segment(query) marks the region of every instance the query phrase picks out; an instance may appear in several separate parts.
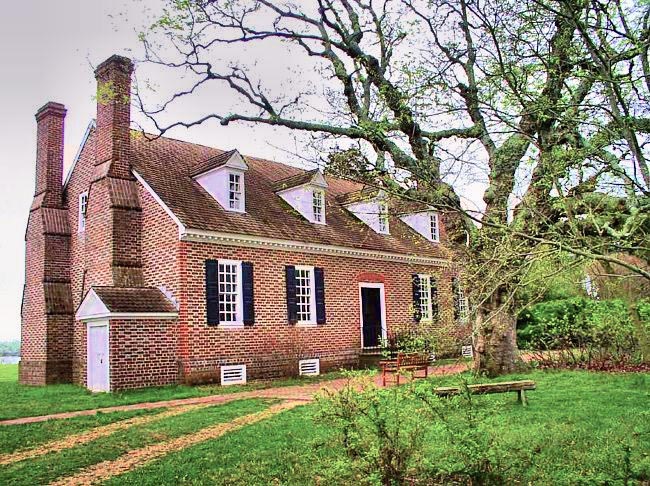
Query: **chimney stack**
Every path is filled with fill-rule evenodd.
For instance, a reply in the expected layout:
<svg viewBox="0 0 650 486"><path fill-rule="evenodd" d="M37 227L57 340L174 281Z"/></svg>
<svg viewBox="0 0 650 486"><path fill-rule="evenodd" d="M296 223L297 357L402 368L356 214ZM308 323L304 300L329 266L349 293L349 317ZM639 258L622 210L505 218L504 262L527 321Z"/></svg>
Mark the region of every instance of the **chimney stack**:
<svg viewBox="0 0 650 486"><path fill-rule="evenodd" d="M99 65L95 71L95 75L97 83L97 116L96 125L97 131L96 154L96 166L106 165L104 174L121 179L133 179L130 170L130 107L131 77L133 70L133 65L131 60L125 57L113 55Z"/></svg>
<svg viewBox="0 0 650 486"><path fill-rule="evenodd" d="M49 102L38 110L35 116L37 123L36 185L35 190L35 198L39 202L38 206L61 208L62 204L63 159L64 151L64 122L66 110L63 104L53 102Z"/></svg>

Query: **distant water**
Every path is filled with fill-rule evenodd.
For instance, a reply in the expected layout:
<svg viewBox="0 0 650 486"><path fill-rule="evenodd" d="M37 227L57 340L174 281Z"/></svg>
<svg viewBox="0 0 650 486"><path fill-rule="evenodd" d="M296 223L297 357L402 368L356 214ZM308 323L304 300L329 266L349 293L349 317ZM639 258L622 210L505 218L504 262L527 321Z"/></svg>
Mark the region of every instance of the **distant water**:
<svg viewBox="0 0 650 486"><path fill-rule="evenodd" d="M21 357L17 356L0 356L0 364L15 364L19 363Z"/></svg>

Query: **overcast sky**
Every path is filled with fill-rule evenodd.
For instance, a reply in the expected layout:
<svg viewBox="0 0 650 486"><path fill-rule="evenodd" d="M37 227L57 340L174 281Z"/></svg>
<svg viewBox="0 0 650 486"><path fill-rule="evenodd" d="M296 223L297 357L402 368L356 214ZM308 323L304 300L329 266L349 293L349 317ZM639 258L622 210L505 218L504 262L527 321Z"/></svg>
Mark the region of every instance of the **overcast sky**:
<svg viewBox="0 0 650 486"><path fill-rule="evenodd" d="M20 307L24 277L24 236L28 214L34 191L36 126L34 116L37 109L48 101L62 102L68 109L65 125L65 172L69 168L88 124L95 116L93 67L114 53L136 58L140 52L137 35L159 10L163 0L122 0L100 1L76 0L22 0L5 2L0 22L0 160L3 170L0 179L0 327L0 341L18 339L20 335ZM300 152L293 137L285 130L237 125L225 127L212 123L190 130L171 133L175 137L224 149L238 148L242 153L286 161L291 159L287 152ZM182 106L184 118L190 118L208 105L223 106L230 95L226 87L209 91ZM287 81L280 78L280 65L288 65L293 61L290 57L273 52L256 65L262 71L267 82L276 85ZM173 87L176 81L141 67L139 79L144 72L162 86ZM301 164L300 160L294 158L294 163ZM310 74L302 72L301 78Z"/></svg>

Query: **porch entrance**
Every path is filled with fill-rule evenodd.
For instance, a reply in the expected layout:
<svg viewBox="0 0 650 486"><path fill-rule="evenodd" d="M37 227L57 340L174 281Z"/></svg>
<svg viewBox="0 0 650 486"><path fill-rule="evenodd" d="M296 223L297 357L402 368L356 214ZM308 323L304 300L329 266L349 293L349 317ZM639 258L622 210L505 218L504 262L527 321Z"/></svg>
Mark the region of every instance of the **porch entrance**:
<svg viewBox="0 0 650 486"><path fill-rule="evenodd" d="M385 305L384 286L380 283L360 283L361 332L362 343L362 348L366 349L379 348L381 338L386 338L385 313Z"/></svg>

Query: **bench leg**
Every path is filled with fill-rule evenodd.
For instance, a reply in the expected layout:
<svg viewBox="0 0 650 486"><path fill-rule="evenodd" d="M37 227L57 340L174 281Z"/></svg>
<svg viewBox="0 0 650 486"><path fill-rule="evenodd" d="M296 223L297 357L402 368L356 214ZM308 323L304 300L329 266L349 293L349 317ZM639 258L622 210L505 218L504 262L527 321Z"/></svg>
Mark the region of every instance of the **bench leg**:
<svg viewBox="0 0 650 486"><path fill-rule="evenodd" d="M382 386L385 387L386 385L386 368L382 369Z"/></svg>
<svg viewBox="0 0 650 486"><path fill-rule="evenodd" d="M518 390L518 402L522 404L522 406L527 406L528 404L527 398L526 395L525 390Z"/></svg>

